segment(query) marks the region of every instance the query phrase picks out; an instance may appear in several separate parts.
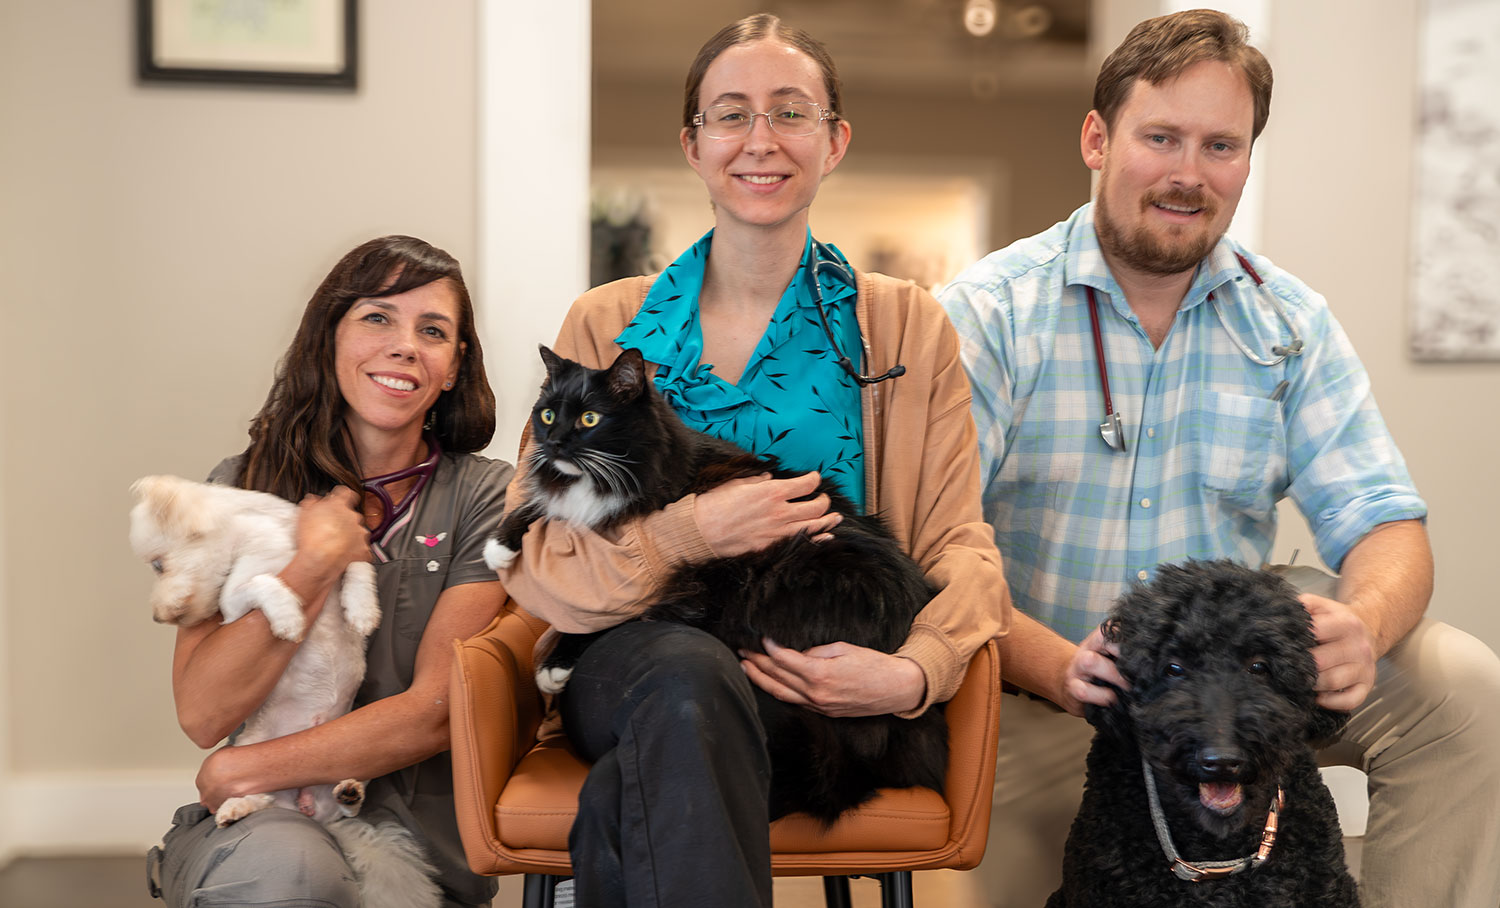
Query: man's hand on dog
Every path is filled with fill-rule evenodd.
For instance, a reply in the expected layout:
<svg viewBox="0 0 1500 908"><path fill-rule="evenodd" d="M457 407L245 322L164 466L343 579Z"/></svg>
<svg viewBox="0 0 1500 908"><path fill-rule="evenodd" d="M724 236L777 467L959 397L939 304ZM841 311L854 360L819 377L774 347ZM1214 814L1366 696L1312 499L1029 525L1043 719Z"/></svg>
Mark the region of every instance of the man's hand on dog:
<svg viewBox="0 0 1500 908"><path fill-rule="evenodd" d="M1093 631L1076 649L1066 668L1061 688L1064 702L1057 704L1074 716L1083 717L1085 705L1109 706L1116 700L1116 692L1109 685L1126 690L1130 686L1116 668L1114 660L1119 654L1118 645L1105 640L1102 627Z"/></svg>
<svg viewBox="0 0 1500 908"><path fill-rule="evenodd" d="M1351 711L1362 704L1370 692L1376 679L1376 654L1374 637L1370 629L1354 610L1341 602L1305 592L1300 599L1312 618L1312 628L1317 643L1312 650L1318 672L1316 686L1318 705L1334 711Z"/></svg>

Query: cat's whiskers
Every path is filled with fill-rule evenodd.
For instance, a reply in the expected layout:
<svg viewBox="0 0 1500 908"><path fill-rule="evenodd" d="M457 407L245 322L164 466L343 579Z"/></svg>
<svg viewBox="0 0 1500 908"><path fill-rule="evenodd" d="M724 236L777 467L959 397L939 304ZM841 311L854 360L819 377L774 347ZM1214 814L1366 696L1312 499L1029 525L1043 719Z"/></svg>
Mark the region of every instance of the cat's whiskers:
<svg viewBox="0 0 1500 908"><path fill-rule="evenodd" d="M574 462L587 473L600 486L612 494L628 498L637 497L641 491L639 480L632 471L628 470L623 464L636 462L621 455L605 451L589 450L579 453Z"/></svg>

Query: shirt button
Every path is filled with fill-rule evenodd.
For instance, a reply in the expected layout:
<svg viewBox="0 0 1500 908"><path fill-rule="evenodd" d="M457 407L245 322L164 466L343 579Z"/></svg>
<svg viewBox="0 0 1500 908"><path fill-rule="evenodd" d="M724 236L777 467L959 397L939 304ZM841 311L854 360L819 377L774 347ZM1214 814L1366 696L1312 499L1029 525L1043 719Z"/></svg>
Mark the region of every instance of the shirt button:
<svg viewBox="0 0 1500 908"><path fill-rule="evenodd" d="M1146 431L1148 438L1154 438L1155 433L1154 432L1154 427L1148 427Z"/></svg>
<svg viewBox="0 0 1500 908"><path fill-rule="evenodd" d="M1144 581L1148 580L1148 571L1144 570L1139 570L1137 576L1139 580Z"/></svg>
<svg viewBox="0 0 1500 908"><path fill-rule="evenodd" d="M426 568L428 572L437 572L440 567L439 561L427 561Z"/></svg>
<svg viewBox="0 0 1500 908"><path fill-rule="evenodd" d="M1147 498L1142 498L1140 502L1141 507L1147 509L1151 508L1151 500L1148 496Z"/></svg>

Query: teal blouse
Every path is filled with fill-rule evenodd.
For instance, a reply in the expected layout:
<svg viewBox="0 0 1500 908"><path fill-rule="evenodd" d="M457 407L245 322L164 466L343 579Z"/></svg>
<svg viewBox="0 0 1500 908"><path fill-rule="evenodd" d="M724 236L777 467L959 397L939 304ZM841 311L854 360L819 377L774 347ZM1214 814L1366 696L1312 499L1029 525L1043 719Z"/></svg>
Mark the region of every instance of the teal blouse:
<svg viewBox="0 0 1500 908"><path fill-rule="evenodd" d="M731 384L712 373L712 364L702 362L702 336L698 304L713 234L711 230L664 270L651 288L639 312L614 341L621 347L639 349L646 360L657 365L655 385L688 426L737 444L760 455L775 457L783 468L798 471L816 470L835 483L860 511L864 511L864 475L860 387L843 371L820 323L807 271L816 261L810 230L801 262L737 383ZM862 342L855 310L856 288L828 268L818 275L829 324L841 347L858 367L862 361ZM839 264L852 273L843 254L827 245Z"/></svg>

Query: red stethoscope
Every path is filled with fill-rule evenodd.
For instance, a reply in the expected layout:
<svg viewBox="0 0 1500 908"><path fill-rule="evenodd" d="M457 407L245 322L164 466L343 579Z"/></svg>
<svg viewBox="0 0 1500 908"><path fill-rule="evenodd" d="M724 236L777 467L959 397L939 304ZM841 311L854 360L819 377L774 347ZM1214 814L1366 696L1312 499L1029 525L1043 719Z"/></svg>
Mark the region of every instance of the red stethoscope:
<svg viewBox="0 0 1500 908"><path fill-rule="evenodd" d="M1229 326L1212 292L1207 296L1226 333L1245 356L1259 365L1270 367L1280 364L1290 356L1301 356L1304 350L1304 341L1275 294L1265 290L1263 280L1245 257L1237 252L1236 259L1257 287L1270 302L1277 315L1290 331L1291 339L1288 344L1271 346L1271 358L1258 357ZM1095 290L1086 286L1095 356L1102 389L1105 412L1098 431L1109 448L1123 452L1127 450L1121 417L1114 409L1109 384ZM1273 392L1272 399L1279 400L1289 384L1283 380Z"/></svg>

